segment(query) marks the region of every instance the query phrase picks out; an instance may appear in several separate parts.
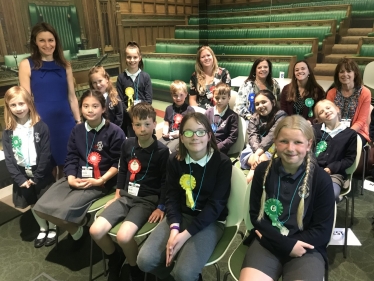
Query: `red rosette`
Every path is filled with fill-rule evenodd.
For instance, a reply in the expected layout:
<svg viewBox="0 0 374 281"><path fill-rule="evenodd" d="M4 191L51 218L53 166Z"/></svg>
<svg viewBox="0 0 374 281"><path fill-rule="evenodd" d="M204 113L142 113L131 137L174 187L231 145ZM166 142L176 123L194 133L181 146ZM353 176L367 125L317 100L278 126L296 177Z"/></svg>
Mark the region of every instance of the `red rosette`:
<svg viewBox="0 0 374 281"><path fill-rule="evenodd" d="M94 171L94 178L97 179L101 176L99 168L99 164L101 160L101 155L97 152L92 152L88 155L88 159L87 159L90 164L93 165Z"/></svg>
<svg viewBox="0 0 374 281"><path fill-rule="evenodd" d="M184 117L180 114L175 114L173 120L174 118L173 122L174 121L173 125L173 129L178 130L180 124L183 118Z"/></svg>
<svg viewBox="0 0 374 281"><path fill-rule="evenodd" d="M141 164L139 160L135 158L133 159L131 159L128 164L128 169L130 172L131 173L130 178L130 182L134 182L136 174L141 170Z"/></svg>

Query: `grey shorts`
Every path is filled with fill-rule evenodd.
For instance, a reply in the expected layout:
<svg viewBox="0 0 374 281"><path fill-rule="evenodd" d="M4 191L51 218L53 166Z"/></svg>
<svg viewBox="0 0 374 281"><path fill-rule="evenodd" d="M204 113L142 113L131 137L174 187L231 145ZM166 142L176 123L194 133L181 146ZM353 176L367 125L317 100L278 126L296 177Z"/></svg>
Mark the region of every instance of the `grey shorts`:
<svg viewBox="0 0 374 281"><path fill-rule="evenodd" d="M274 280L278 280L281 275L283 281L292 280L313 280L320 281L324 279L325 266L325 262L321 254L316 250L308 252L299 258L288 258L282 261L261 245L257 239L254 239L248 249L241 268L249 267L254 268L266 274Z"/></svg>
<svg viewBox="0 0 374 281"><path fill-rule="evenodd" d="M142 197L133 196L127 193L125 194L121 192L122 196L107 207L100 215L102 217L106 219L113 227L117 224L124 221L129 221L137 225L139 229L147 222L149 217L156 208L158 200L158 196L154 195L150 196Z"/></svg>

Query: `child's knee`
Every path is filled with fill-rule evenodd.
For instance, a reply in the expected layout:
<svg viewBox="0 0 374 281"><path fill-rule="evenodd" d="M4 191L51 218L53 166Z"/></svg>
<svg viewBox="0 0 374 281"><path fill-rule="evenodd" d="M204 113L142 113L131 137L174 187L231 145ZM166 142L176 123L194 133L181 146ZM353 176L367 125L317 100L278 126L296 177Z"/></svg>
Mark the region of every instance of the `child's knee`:
<svg viewBox="0 0 374 281"><path fill-rule="evenodd" d="M134 233L132 231L125 229L120 229L117 234L117 237L116 237L119 244L124 244L128 243L133 240L134 240Z"/></svg>
<svg viewBox="0 0 374 281"><path fill-rule="evenodd" d="M92 225L89 230L91 236L94 240L98 240L100 239L107 234L107 232L105 228L104 228L102 224L101 224L97 221L95 221Z"/></svg>

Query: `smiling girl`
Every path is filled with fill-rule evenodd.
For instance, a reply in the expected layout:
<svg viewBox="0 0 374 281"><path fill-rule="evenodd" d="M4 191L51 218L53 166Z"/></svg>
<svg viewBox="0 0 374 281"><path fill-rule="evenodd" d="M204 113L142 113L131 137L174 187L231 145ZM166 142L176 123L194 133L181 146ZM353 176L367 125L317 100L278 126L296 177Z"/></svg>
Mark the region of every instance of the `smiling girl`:
<svg viewBox="0 0 374 281"><path fill-rule="evenodd" d="M260 162L269 160L274 152L272 147L274 139L274 131L277 124L287 115L284 111L279 109L274 95L268 90L260 90L255 97L255 105L256 111L249 120L248 129L248 143L246 147L242 152L240 156L241 169L251 169L247 176L247 182L252 181L254 170Z"/></svg>
<svg viewBox="0 0 374 281"><path fill-rule="evenodd" d="M125 52L127 69L118 75L116 87L121 100L122 100L124 110L122 127L127 137L132 137L136 136L132 127L132 122L128 112L130 107L139 103L142 101L152 104L152 98L153 96L151 79L148 73L143 71L143 64L141 52L139 45L135 41L131 41L127 44Z"/></svg>
<svg viewBox="0 0 374 281"><path fill-rule="evenodd" d="M244 82L239 89L234 110L236 112L247 121L250 117L255 111L254 101L251 104L251 99L254 98L254 94L258 93L261 90L268 90L272 92L275 96L277 101L279 100L280 88L278 83L272 76L272 64L270 60L266 58L258 58L253 64L250 72L248 78Z"/></svg>
<svg viewBox="0 0 374 281"><path fill-rule="evenodd" d="M195 71L192 75L190 81L190 91L189 104L192 106L198 106L204 109L207 109L214 106L213 90L219 82L223 82L231 86L231 79L228 70L225 69L218 66L218 63L215 55L212 49L208 46L203 46L198 49L195 66Z"/></svg>
<svg viewBox="0 0 374 281"><path fill-rule="evenodd" d="M230 194L232 166L229 158L218 151L214 135L209 122L202 113L188 113L183 119L180 128L180 142L178 151L170 155L167 166L166 219L162 220L146 241L140 250L137 261L139 268L146 272L150 272L163 280L176 280L180 281L197 280L203 268L223 234L224 224L228 211L226 205Z"/></svg>
<svg viewBox="0 0 374 281"><path fill-rule="evenodd" d="M323 280L325 268L327 267L327 255L326 248L331 236L334 217L334 198L331 180L325 171L319 167L312 155L313 130L309 123L301 116L293 115L284 118L279 122L274 131L275 147L278 158L272 157L271 161L260 163L256 168L252 184L249 204L250 208L249 214L254 227L244 243L249 246L241 269L240 281L251 280L267 281L278 280L281 275L284 280Z"/></svg>
<svg viewBox="0 0 374 281"><path fill-rule="evenodd" d="M85 122L74 127L71 133L68 145L68 154L65 162L64 171L66 176L55 183L44 195L37 203L34 208L38 215L43 218L54 223L71 234L73 240L78 241L88 233L88 229L81 226L83 220L89 207L94 200L106 194L116 183L121 146L125 138L123 131L116 125L110 122L104 118L105 108L105 100L103 96L100 92L93 90L87 90L82 96L80 102L80 106L83 118ZM74 243L73 247L79 247L82 243Z"/></svg>
<svg viewBox="0 0 374 281"><path fill-rule="evenodd" d="M310 122L312 123L315 118L316 118L313 114L314 107L317 102L325 98L325 93L322 87L318 84L312 71L307 62L303 60L297 62L294 66L292 79L290 84L286 85L283 89L281 95L281 109L285 111L289 115L297 114L302 116Z"/></svg>
<svg viewBox="0 0 374 281"><path fill-rule="evenodd" d="M323 168L332 178L335 197L336 202L338 202L341 189L347 179L345 171L348 168L354 163L357 151L357 132L348 127L342 122L340 122L340 109L332 102L325 99L317 103L315 107L315 115L320 123L313 126L314 130L316 147L315 154L319 166Z"/></svg>
<svg viewBox="0 0 374 281"><path fill-rule="evenodd" d="M5 94L4 99L5 103L4 114L6 128L3 135L3 143L6 166L13 179L13 204L18 208L25 208L30 205L33 206L36 202L53 183L52 168L50 148L49 130L47 126L41 119L35 108L31 95L22 87L15 86L9 89ZM46 221L42 219L32 210L35 218L40 228L40 232L34 243L35 248L42 247L46 242L49 247L51 241L47 237L48 231L53 232L55 227L51 222L48 226Z"/></svg>

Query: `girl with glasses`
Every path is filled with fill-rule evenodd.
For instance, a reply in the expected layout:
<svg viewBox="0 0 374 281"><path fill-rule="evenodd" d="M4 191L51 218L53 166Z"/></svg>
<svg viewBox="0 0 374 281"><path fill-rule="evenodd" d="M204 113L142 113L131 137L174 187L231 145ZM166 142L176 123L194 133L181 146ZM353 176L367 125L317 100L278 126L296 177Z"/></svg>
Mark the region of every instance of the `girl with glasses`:
<svg viewBox="0 0 374 281"><path fill-rule="evenodd" d="M163 280L200 280L202 269L211 255L216 245L223 234L224 224L228 211L226 206L230 192L230 186L232 167L230 159L218 150L215 137L208 119L203 114L194 112L186 115L182 120L180 127L179 150L170 156L167 166L166 217L151 234L151 238L146 241L139 253L137 263L141 271L150 272Z"/></svg>

